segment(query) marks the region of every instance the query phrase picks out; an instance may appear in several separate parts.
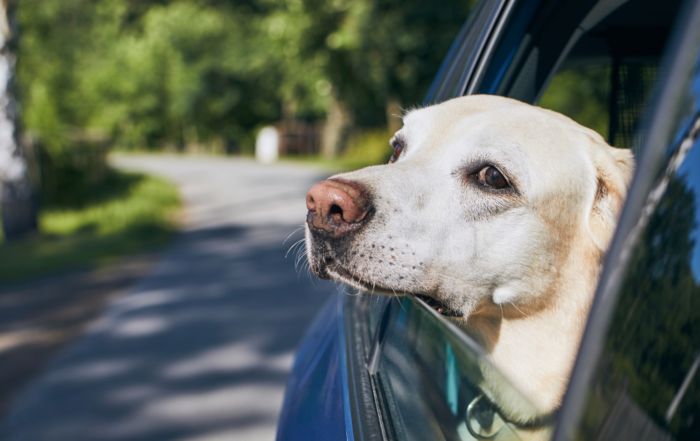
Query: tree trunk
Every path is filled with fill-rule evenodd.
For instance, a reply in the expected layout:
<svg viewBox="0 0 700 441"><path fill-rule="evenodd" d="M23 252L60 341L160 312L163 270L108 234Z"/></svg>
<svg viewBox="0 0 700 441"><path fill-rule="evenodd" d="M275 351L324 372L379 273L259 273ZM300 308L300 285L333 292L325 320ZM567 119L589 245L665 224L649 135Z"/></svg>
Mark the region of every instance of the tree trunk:
<svg viewBox="0 0 700 441"><path fill-rule="evenodd" d="M333 100L323 129L321 147L321 152L324 157L331 158L337 157L341 153L347 138L346 133L352 124L352 116L347 106L343 103Z"/></svg>
<svg viewBox="0 0 700 441"><path fill-rule="evenodd" d="M386 111L387 125L389 133L392 135L398 131L403 127L402 112L401 104L398 98L392 97L387 100L385 111Z"/></svg>
<svg viewBox="0 0 700 441"><path fill-rule="evenodd" d="M16 32L10 27L11 21L12 6L10 0L0 0L0 188L0 211L4 235L7 240L21 237L37 229L36 210L35 199L29 176L28 163L19 142L17 123L17 107L13 91L13 77L15 64Z"/></svg>

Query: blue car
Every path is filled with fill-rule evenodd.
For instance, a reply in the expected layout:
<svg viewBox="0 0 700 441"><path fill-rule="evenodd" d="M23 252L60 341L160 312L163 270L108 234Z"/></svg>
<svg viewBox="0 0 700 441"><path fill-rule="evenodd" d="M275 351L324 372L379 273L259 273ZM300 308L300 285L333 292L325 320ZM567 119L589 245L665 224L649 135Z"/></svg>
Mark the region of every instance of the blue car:
<svg viewBox="0 0 700 441"><path fill-rule="evenodd" d="M638 160L636 173L611 246L605 260L592 308L563 403L555 412L525 428L505 418L477 388L483 374L511 389L510 398L528 406L527 399L489 364L483 349L460 329L417 296L383 297L344 288L333 295L312 324L298 353L287 388L277 433L277 441L384 440L507 440L548 425L555 440L700 440L700 243L700 1L648 0L482 0L474 2L464 25L444 61L425 100L426 105L469 94L492 94L514 98L529 103L552 102L577 77L577 72L595 72L595 91L604 90L603 101L592 92L580 94L580 108L597 99L596 117L604 123L610 145L633 149Z"/></svg>

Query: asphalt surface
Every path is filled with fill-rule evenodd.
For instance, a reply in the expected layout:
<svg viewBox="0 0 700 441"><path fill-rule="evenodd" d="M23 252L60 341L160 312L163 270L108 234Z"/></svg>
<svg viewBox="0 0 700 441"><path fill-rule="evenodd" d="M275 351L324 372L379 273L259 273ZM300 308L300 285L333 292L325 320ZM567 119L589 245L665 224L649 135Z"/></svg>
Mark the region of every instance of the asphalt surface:
<svg viewBox="0 0 700 441"><path fill-rule="evenodd" d="M175 440L206 441L222 440L249 441L273 440L287 376L304 330L332 291L332 285L309 276L305 269L295 270L294 251L285 259L285 252L303 235L299 231L282 244L287 236L302 224L305 214L304 196L310 187L329 173L298 165L262 166L248 160L187 157L121 156L113 161L120 168L144 171L168 177L178 185L185 205L183 233L169 251L163 254L152 273L123 294L114 297L94 324L50 363L46 371L20 393L0 425L0 439L7 441Z"/></svg>
<svg viewBox="0 0 700 441"><path fill-rule="evenodd" d="M96 268L79 268L46 275L16 283L4 284L0 289L0 421L12 404L18 394L46 368L47 364L69 344L84 333L86 327L100 316L108 302L121 294L150 273L158 256L155 252L130 257Z"/></svg>

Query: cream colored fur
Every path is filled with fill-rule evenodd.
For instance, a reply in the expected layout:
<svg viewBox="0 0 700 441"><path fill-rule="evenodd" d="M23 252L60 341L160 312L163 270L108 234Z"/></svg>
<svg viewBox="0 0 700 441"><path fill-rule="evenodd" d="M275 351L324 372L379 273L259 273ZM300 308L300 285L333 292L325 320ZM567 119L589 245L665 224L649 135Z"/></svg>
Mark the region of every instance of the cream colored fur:
<svg viewBox="0 0 700 441"><path fill-rule="evenodd" d="M555 112L496 96L471 96L408 112L399 134L405 141L405 149L397 162L337 175L343 179L361 184L370 192L375 211L372 218L335 256L338 271L332 266L326 269L332 277L355 287L386 293L409 292L431 296L464 315L454 320L485 347L491 362L534 403L542 415L557 410L567 384L599 274L602 258L610 242L633 170L633 158L629 151L609 147L600 135ZM467 181L465 173L476 165L489 163L505 173L518 190L511 194L492 194ZM526 421L535 417L510 404L506 389L486 378L482 388L509 417ZM315 252L314 239L307 229L307 247L311 261ZM531 432L534 438L541 438L546 430Z"/></svg>

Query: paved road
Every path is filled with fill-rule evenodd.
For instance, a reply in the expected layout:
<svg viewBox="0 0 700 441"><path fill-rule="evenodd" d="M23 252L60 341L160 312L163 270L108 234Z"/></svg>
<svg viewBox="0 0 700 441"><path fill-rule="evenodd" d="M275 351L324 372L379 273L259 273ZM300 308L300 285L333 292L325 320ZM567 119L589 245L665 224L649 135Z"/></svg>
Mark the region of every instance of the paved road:
<svg viewBox="0 0 700 441"><path fill-rule="evenodd" d="M8 441L176 440L223 441L273 440L285 384L295 350L307 325L329 294L332 286L296 272L292 255L285 259L285 251L302 236L299 232L283 245L284 238L304 221L304 193L326 174L318 170L291 165L260 166L251 161L212 158L127 156L114 159L119 167L165 175L178 185L187 208L184 231L177 243L164 255L152 274L110 303L100 319L50 365L43 375L23 392L0 427L0 439Z"/></svg>

